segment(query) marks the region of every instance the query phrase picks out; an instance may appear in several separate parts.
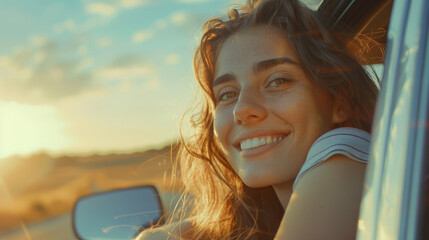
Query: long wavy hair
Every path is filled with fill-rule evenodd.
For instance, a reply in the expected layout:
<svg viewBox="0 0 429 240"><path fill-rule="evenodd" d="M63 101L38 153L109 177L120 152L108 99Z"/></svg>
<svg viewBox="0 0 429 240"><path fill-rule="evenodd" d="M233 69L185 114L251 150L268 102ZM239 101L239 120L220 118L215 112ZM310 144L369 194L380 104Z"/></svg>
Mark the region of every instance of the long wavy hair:
<svg viewBox="0 0 429 240"><path fill-rule="evenodd" d="M186 238L195 239L273 239L281 221L284 211L272 187L254 189L246 186L230 166L222 151L219 143L214 134L213 119L214 121L215 100L212 88L216 58L225 40L239 31L261 25L273 26L282 31L296 53L304 71L323 90L341 100L351 117L348 125L370 132L378 88L364 67L366 63L363 49L369 46L368 41L358 40L350 40L350 36L346 31L334 32L325 26L317 12L312 11L301 5L298 0L269 0L253 1L249 0L246 4L236 7L229 11L226 18L212 18L203 25L203 36L194 56L194 69L196 78L204 96L199 105L198 113L191 116L191 121L194 131L190 137L182 137L182 145L178 155L182 177L186 191L192 196L191 204L192 212L186 215L192 216L192 226L188 232L183 233Z"/></svg>

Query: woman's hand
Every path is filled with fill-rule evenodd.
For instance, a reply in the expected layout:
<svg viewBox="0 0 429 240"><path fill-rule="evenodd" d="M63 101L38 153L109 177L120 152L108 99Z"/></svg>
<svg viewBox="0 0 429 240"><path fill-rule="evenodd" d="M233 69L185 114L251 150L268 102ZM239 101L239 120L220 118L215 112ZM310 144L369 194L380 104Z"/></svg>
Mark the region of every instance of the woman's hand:
<svg viewBox="0 0 429 240"><path fill-rule="evenodd" d="M178 222L174 222L167 225L162 226L145 230L138 235L134 240L185 240L184 233L188 231L191 225L191 223L189 219L185 219Z"/></svg>
<svg viewBox="0 0 429 240"><path fill-rule="evenodd" d="M340 240L355 239L356 235L360 204L365 173L366 164L361 163L350 159L343 155L334 155L319 166L308 172L298 183L286 209L285 213L278 231L274 240L306 240L321 239Z"/></svg>
<svg viewBox="0 0 429 240"><path fill-rule="evenodd" d="M149 229L144 231L137 236L134 240L164 240L168 239L171 240L175 239L179 239L181 238L172 235L162 230L156 228L154 229Z"/></svg>

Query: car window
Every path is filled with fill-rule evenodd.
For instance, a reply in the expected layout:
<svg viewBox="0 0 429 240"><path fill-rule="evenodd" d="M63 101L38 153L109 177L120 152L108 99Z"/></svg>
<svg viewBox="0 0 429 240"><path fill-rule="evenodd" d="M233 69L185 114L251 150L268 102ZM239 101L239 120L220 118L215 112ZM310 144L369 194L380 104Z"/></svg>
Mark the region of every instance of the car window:
<svg viewBox="0 0 429 240"><path fill-rule="evenodd" d="M429 237L429 229L425 226L429 226L429 158L428 160L429 153L429 149L426 144L424 156L425 156L424 165L422 184L421 191L422 191L420 207L421 216L421 219L419 223L421 231L421 239L428 239ZM426 142L428 142L427 137L428 135L429 137L429 132L427 128L425 133L426 137Z"/></svg>
<svg viewBox="0 0 429 240"><path fill-rule="evenodd" d="M374 124L373 144L370 162L367 173L364 196L362 200L358 239L425 239L428 233L422 234L427 225L427 220L425 199L427 199L427 157L428 137L427 133L428 107L428 55L428 18L426 12L429 8L427 1L395 1L389 26L388 39L382 84Z"/></svg>

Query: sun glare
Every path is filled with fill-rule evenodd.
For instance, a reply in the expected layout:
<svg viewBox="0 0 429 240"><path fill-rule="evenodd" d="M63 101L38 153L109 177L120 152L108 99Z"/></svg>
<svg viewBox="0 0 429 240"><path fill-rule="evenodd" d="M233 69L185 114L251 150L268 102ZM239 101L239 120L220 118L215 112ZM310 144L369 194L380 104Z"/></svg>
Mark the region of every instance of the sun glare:
<svg viewBox="0 0 429 240"><path fill-rule="evenodd" d="M48 106L19 104L14 102L0 102L0 158L4 158L16 154L26 154L43 149L48 150L59 150L70 145L71 141L68 136L64 134L62 121L58 116L57 111L52 107Z"/></svg>

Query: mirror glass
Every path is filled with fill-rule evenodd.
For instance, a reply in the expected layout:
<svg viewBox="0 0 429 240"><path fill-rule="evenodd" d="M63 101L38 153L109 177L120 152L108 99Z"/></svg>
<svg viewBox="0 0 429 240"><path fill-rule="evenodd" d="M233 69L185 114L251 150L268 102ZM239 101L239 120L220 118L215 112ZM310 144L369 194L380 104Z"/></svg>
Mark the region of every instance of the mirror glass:
<svg viewBox="0 0 429 240"><path fill-rule="evenodd" d="M113 240L132 239L143 229L158 222L163 213L159 195L156 189L150 185L145 187L131 188L111 191L93 195L82 198L75 204L73 216L73 221L75 233L80 239L89 240L99 240L106 239Z"/></svg>

